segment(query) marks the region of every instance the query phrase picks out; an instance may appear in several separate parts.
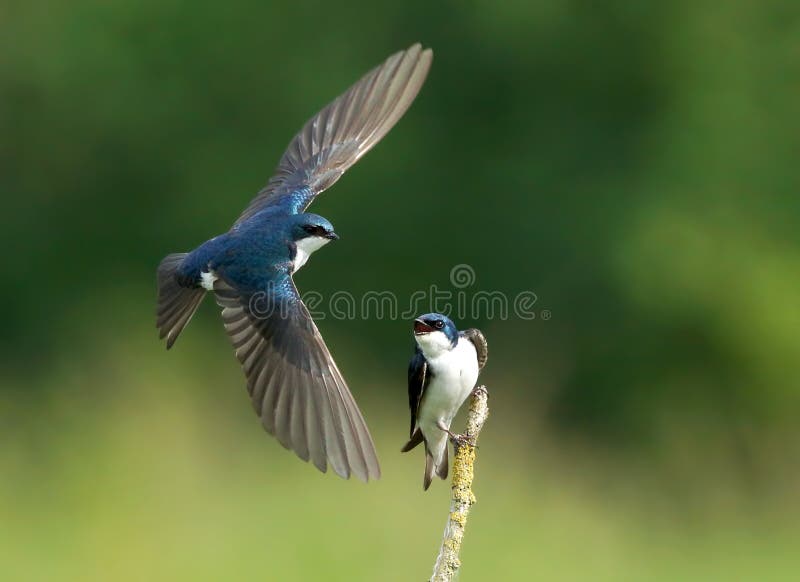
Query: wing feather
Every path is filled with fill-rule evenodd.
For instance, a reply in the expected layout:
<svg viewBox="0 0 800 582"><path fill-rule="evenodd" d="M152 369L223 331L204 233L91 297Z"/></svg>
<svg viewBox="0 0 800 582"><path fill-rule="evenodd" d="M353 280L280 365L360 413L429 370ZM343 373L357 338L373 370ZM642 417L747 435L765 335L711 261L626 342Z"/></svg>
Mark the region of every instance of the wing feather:
<svg viewBox="0 0 800 582"><path fill-rule="evenodd" d="M482 369L485 365L488 359L488 343L481 331L475 328L471 328L461 332L461 335L469 340L474 346L476 350L479 368Z"/></svg>
<svg viewBox="0 0 800 582"><path fill-rule="evenodd" d="M427 362L423 354L417 346L415 354L410 361L408 373L408 388L409 406L411 415L410 432L410 436L413 437L416 426L419 408L424 392L429 380Z"/></svg>
<svg viewBox="0 0 800 582"><path fill-rule="evenodd" d="M240 294L222 278L215 283L216 300L222 308L223 321L248 381L248 391L264 428L283 445L324 472L330 464L336 473L345 478L352 474L364 481L380 477L380 470L373 442L362 416L341 374L293 284L288 286L292 294L285 307L269 314L256 316L249 309L251 297Z"/></svg>
<svg viewBox="0 0 800 582"><path fill-rule="evenodd" d="M303 212L319 194L334 184L340 176L381 140L409 108L425 80L432 60L432 51L416 44L405 51L396 53L370 72L306 123L302 130L291 141L267 185L251 202L235 223L242 222L268 206L283 205L292 213Z"/></svg>

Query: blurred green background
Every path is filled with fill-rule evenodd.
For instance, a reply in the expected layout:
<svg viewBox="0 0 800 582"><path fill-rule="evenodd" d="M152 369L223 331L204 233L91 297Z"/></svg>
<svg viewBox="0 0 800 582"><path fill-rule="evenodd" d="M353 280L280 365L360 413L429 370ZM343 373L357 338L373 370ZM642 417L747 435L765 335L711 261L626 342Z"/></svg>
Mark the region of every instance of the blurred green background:
<svg viewBox="0 0 800 582"><path fill-rule="evenodd" d="M4 277L0 367L0 574L2 580L421 580L429 576L446 516L449 487L437 481L428 493L421 492L422 454L399 455L407 434L405 369L412 345L408 320L326 319L318 322L374 433L385 476L369 486L317 473L263 434L246 396L243 377L209 299L169 354L154 332L155 267L163 255L191 248L228 227L268 177L293 133L316 111L388 55L419 40L436 51L431 74L417 101L393 132L313 207L334 223L343 240L320 253L296 279L301 290L392 291L402 298L433 283L447 289L453 264L470 264L478 279L469 290L534 291L551 318L459 321L485 330L492 353L483 377L491 392L492 415L482 437L475 487L477 497L463 550L462 580L795 580L800 569L800 197L800 7L795 0L736 1L588 2L203 3L168 0L5 1L0 6L0 179Z"/></svg>

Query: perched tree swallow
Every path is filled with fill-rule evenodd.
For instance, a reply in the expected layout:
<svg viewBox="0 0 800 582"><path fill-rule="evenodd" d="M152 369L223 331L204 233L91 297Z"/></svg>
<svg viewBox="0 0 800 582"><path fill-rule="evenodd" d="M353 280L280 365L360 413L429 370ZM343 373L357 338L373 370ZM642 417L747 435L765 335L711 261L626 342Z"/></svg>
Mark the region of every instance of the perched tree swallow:
<svg viewBox="0 0 800 582"><path fill-rule="evenodd" d="M271 179L247 207L229 231L207 241L189 253L168 254L157 271L158 287L157 327L170 348L210 290L221 307L223 321L245 373L250 397L265 429L284 446L325 473L329 464L344 479L352 474L364 481L379 478L380 471L373 441L357 405L291 278L317 249L338 238L331 223L323 217L305 212L316 196L334 184L341 175L384 137L411 105L427 76L433 53L417 44L388 58L306 123L289 145Z"/></svg>
<svg viewBox="0 0 800 582"><path fill-rule="evenodd" d="M408 452L424 441L426 460L423 486L426 491L431 483L434 473L444 480L448 476L448 436L459 441L461 437L450 432L451 422L466 399L474 389L479 373L488 359L488 345L483 335L477 328L459 332L449 318L436 312L419 317L415 320L413 329L417 346L408 368L408 390L411 415L410 439L401 452Z"/></svg>

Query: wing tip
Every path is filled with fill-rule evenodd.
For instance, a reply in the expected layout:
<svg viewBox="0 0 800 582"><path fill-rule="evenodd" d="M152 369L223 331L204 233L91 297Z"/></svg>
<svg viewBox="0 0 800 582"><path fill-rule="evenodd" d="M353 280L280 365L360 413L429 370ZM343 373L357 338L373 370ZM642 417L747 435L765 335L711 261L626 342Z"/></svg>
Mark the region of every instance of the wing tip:
<svg viewBox="0 0 800 582"><path fill-rule="evenodd" d="M366 473L356 472L351 473L360 481L366 484L370 481L375 481L380 479L381 475L380 467L375 466L377 467L371 468Z"/></svg>
<svg viewBox="0 0 800 582"><path fill-rule="evenodd" d="M416 58L418 62L417 67L421 64L426 67L429 67L433 58L433 49L429 47L423 49L422 43L416 42L403 52L404 54Z"/></svg>
<svg viewBox="0 0 800 582"><path fill-rule="evenodd" d="M433 51L432 47L423 48L423 42L417 41L408 47L406 50L396 54L405 53L409 54L414 53L419 55L423 55L427 54L432 55Z"/></svg>

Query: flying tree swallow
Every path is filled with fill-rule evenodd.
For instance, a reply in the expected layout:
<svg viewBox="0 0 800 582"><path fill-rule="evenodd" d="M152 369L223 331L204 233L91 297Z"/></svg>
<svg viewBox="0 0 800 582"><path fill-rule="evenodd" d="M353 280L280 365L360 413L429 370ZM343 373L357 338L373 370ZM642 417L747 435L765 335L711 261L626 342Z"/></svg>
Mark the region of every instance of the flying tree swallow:
<svg viewBox="0 0 800 582"><path fill-rule="evenodd" d="M408 391L411 416L410 439L401 452L408 452L424 441L426 461L423 483L424 490L428 489L435 474L444 480L448 474L448 436L459 442L462 437L450 431L451 422L466 399L473 391L480 371L488 360L488 347L485 337L478 329L470 329L460 332L449 318L437 313L430 313L415 319L413 329L417 347L408 368Z"/></svg>
<svg viewBox="0 0 800 582"><path fill-rule="evenodd" d="M273 176L227 232L208 240L190 253L169 254L160 264L157 271L158 291L157 326L170 349L208 291L213 292L222 312L223 322L245 374L251 399L265 429L305 461L309 460L324 473L329 464L338 475L348 479L351 474L364 481L381 476L374 445L362 415L294 283L293 275L306 263L312 253L338 237L328 219L305 211L313 200L382 139L408 109L423 84L431 63L433 53L417 44L388 58L307 122L290 143Z"/></svg>

